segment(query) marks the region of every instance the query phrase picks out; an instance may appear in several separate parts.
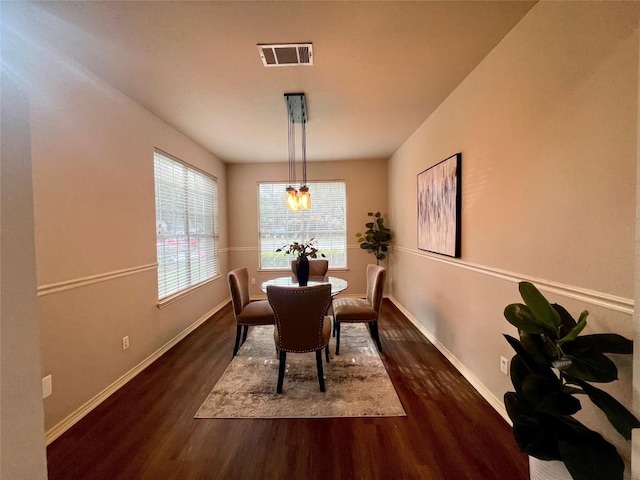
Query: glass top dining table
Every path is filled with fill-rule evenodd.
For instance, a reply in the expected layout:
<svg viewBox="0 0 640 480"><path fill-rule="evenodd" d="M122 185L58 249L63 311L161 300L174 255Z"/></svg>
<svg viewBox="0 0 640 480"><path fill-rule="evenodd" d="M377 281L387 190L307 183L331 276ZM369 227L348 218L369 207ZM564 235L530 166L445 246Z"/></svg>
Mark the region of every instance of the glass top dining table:
<svg viewBox="0 0 640 480"><path fill-rule="evenodd" d="M309 276L308 286L310 286L327 283L331 283L331 295L334 296L343 291L348 287L348 282L341 278L330 276ZM267 289L267 286L271 285L296 287L299 286L296 276L292 275L288 276L278 277L266 281L261 284L261 290L266 293Z"/></svg>

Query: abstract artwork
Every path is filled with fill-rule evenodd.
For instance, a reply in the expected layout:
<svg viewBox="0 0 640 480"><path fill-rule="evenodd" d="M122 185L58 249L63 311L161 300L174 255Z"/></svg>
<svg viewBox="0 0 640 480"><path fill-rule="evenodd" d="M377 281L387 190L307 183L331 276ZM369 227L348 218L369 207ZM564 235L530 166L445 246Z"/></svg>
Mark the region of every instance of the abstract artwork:
<svg viewBox="0 0 640 480"><path fill-rule="evenodd" d="M418 206L418 249L454 257L460 257L460 217L461 195L461 178L460 174L461 162L461 153L458 153L419 173L417 178Z"/></svg>

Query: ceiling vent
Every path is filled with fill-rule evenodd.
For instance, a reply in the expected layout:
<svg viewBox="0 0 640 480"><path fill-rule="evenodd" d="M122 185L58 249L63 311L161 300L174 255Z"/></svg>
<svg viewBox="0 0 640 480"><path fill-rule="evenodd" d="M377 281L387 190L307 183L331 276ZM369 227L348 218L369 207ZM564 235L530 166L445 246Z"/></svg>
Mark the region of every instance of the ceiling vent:
<svg viewBox="0 0 640 480"><path fill-rule="evenodd" d="M303 44L280 44L258 45L259 54L265 67L292 66L313 65L313 52L311 43L305 43Z"/></svg>

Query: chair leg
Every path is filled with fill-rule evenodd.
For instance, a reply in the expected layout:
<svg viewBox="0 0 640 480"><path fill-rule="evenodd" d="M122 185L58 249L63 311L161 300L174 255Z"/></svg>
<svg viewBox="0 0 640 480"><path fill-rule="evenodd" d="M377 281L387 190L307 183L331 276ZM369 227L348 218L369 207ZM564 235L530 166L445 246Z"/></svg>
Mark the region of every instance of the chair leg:
<svg viewBox="0 0 640 480"><path fill-rule="evenodd" d="M328 343L325 347L325 352L326 362L328 363L330 362L329 349Z"/></svg>
<svg viewBox="0 0 640 480"><path fill-rule="evenodd" d="M376 343L379 352L382 352L382 347L379 335L378 325L377 321L374 321L370 323L370 328L371 334Z"/></svg>
<svg viewBox="0 0 640 480"><path fill-rule="evenodd" d="M242 342L244 343L246 340L248 332L248 325L244 325L244 329Z"/></svg>
<svg viewBox="0 0 640 480"><path fill-rule="evenodd" d="M233 357L235 357L238 351L240 343L241 333L242 326L241 325L237 325L236 335L235 344L233 352Z"/></svg>
<svg viewBox="0 0 640 480"><path fill-rule="evenodd" d="M317 373L321 392L325 392L325 386L323 374L322 357L322 351L317 349L316 353Z"/></svg>
<svg viewBox="0 0 640 480"><path fill-rule="evenodd" d="M277 385L277 393L282 393L283 382L286 364L286 351L282 350L281 349L279 359L279 369Z"/></svg>
<svg viewBox="0 0 640 480"><path fill-rule="evenodd" d="M336 331L336 355L339 355L340 337L340 323L338 322L337 321L335 325Z"/></svg>
<svg viewBox="0 0 640 480"><path fill-rule="evenodd" d="M331 317L333 323L332 334L334 338L336 335L336 328L335 313L333 312L332 303L331 301L327 310L327 315Z"/></svg>

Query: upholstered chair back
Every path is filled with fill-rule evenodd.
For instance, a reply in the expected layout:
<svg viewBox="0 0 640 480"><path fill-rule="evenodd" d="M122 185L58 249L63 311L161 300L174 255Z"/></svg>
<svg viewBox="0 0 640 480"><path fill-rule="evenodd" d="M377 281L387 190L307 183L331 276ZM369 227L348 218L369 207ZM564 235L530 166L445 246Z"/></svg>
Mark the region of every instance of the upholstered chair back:
<svg viewBox="0 0 640 480"><path fill-rule="evenodd" d="M276 330L275 335L277 349L288 352L312 352L324 347L328 343L331 327L330 321L325 321L325 315L331 299L331 284L321 284L316 286L298 287L267 286L267 297L275 315Z"/></svg>
<svg viewBox="0 0 640 480"><path fill-rule="evenodd" d="M367 293L366 298L377 314L379 314L383 297L384 284L386 275L386 269L378 265L369 264L366 271L367 283Z"/></svg>
<svg viewBox="0 0 640 480"><path fill-rule="evenodd" d="M328 259L310 259L309 262L309 276L326 276L328 271ZM291 265L291 269L295 277L297 274L296 265L297 261L292 259Z"/></svg>
<svg viewBox="0 0 640 480"><path fill-rule="evenodd" d="M250 301L248 282L248 271L246 267L244 268L240 268L230 271L227 276L231 295L234 312L235 316L239 315Z"/></svg>

